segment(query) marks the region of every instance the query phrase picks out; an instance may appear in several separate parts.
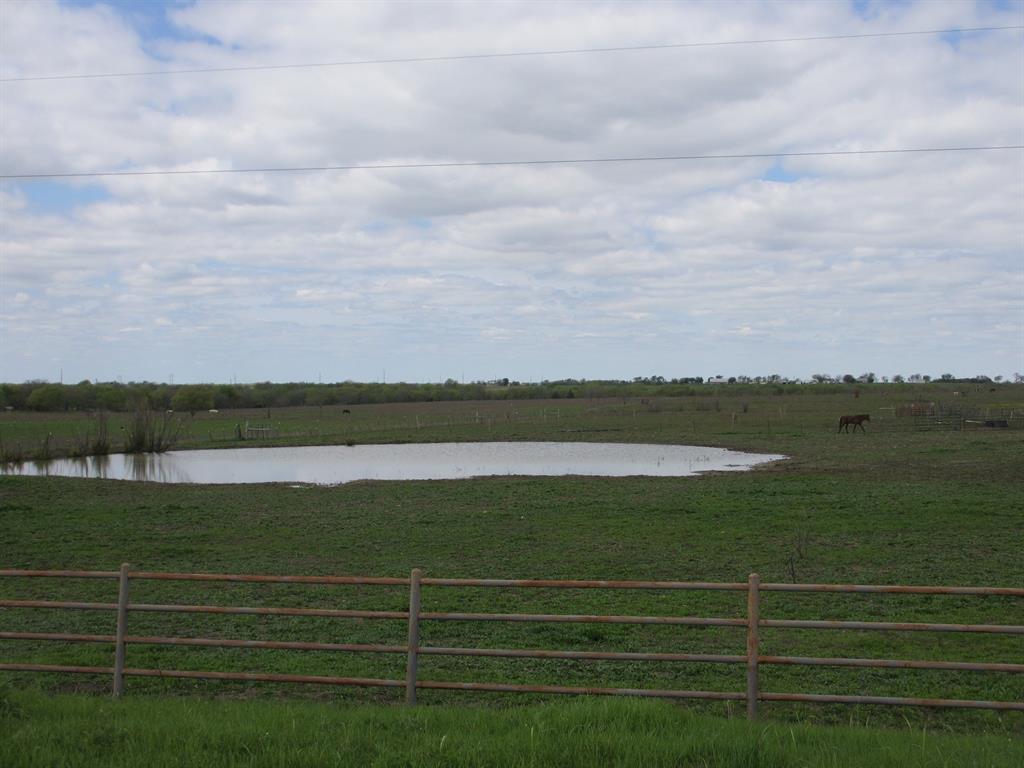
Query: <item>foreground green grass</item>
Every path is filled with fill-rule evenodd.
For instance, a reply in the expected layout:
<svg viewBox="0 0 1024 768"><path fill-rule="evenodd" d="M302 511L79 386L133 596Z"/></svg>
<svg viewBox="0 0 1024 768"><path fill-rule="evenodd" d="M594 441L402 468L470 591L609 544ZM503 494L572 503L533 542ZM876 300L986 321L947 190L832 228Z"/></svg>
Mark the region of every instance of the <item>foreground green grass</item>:
<svg viewBox="0 0 1024 768"><path fill-rule="evenodd" d="M661 702L576 700L497 711L464 707L428 707L332 706L303 703L237 702L142 698L114 701L95 697L53 696L18 691L0 699L0 763L8 768L38 768L54 766L129 768L299 766L551 766L589 768L596 766L713 766L720 768L825 767L864 768L945 766L998 768L1024 765L1024 742L1004 736L959 736L909 729L895 730L752 723L700 715Z"/></svg>

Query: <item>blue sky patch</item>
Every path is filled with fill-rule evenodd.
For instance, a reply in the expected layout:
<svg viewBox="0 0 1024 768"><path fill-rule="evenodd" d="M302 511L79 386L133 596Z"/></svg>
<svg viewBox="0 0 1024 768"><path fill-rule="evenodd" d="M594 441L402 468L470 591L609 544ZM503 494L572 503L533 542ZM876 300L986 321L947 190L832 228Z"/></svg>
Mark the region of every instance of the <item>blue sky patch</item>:
<svg viewBox="0 0 1024 768"><path fill-rule="evenodd" d="M795 181L806 176L806 174L797 173L786 169L781 162L777 161L762 175L762 180L777 182L783 182L787 183Z"/></svg>
<svg viewBox="0 0 1024 768"><path fill-rule="evenodd" d="M110 7L139 34L142 49L153 59L166 60L167 56L160 52L158 43L162 41L197 41L212 45L224 45L219 39L175 25L171 20L170 12L178 8L186 8L195 4L192 0L168 0L164 2L155 0L62 0L63 5L86 8L98 6Z"/></svg>
<svg viewBox="0 0 1024 768"><path fill-rule="evenodd" d="M973 33L966 33L955 31L941 33L940 38L941 40L955 49L958 47L960 42L965 38L971 35Z"/></svg>
<svg viewBox="0 0 1024 768"><path fill-rule="evenodd" d="M876 19L884 9L896 7L910 7L911 3L907 0L853 0L851 7L856 15L863 19Z"/></svg>
<svg viewBox="0 0 1024 768"><path fill-rule="evenodd" d="M16 185L17 191L21 193L26 201L31 212L39 214L69 214L76 208L110 199L111 195L106 188L98 184L87 184L45 180L23 182Z"/></svg>

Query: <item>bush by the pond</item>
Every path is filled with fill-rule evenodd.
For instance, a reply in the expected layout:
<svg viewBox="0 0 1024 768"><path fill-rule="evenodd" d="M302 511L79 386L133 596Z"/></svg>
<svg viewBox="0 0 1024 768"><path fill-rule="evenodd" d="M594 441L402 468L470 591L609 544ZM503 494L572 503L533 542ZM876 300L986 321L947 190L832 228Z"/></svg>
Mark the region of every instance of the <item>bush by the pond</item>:
<svg viewBox="0 0 1024 768"><path fill-rule="evenodd" d="M168 413L157 413L147 408L139 408L132 415L125 429L124 453L150 452L163 453L174 447L182 432L183 424L181 420Z"/></svg>

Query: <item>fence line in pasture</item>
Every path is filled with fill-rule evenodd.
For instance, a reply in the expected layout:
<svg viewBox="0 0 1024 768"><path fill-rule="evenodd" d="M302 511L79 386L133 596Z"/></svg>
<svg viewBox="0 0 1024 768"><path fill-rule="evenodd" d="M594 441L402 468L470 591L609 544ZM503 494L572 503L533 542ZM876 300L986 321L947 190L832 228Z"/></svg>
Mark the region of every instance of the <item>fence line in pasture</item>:
<svg viewBox="0 0 1024 768"><path fill-rule="evenodd" d="M108 579L118 582L118 599L113 603L45 600L0 600L0 609L24 609L107 611L116 613L115 634L0 631L0 639L113 644L113 667L0 662L0 671L111 675L113 695L122 696L126 677L154 677L402 688L407 704L416 704L417 690L450 690L583 695L610 695L745 702L748 719L757 719L759 702L800 702L988 709L1024 712L1024 701L996 701L841 694L783 693L764 691L759 684L761 665L786 665L931 670L964 670L1016 674L1024 673L1024 664L906 659L844 658L765 655L760 652L761 628L1002 634L1024 637L1024 625L990 625L945 623L774 619L761 615L761 592L987 596L1024 598L1024 588L882 585L765 583L752 573L746 583L532 579L464 579L425 577L418 568L407 577L260 575L131 571L126 563L118 571L0 570L0 578ZM733 654L679 653L423 646L420 641L421 622L469 622L596 623L701 627L728 627L745 630L745 652ZM520 684L482 681L441 681L420 679L418 665L420 655L507 658L710 663L746 666L746 691L681 690ZM747 611L744 617L723 617L441 612L422 609L422 586L533 589L728 591L746 594ZM333 643L129 635L130 614L143 612L295 616L402 621L409 625L406 644ZM406 655L405 680L288 674L135 668L127 665L127 646L140 645L327 651ZM408 588L408 611L136 603L130 599L130 584L142 580L321 585L372 585Z"/></svg>
<svg viewBox="0 0 1024 768"><path fill-rule="evenodd" d="M275 437L277 433L276 427L269 423L252 423L246 420L243 433L245 439L266 439Z"/></svg>
<svg viewBox="0 0 1024 768"><path fill-rule="evenodd" d="M1012 408L988 406L970 406L959 403L928 402L897 405L880 408L884 419L873 425L883 430L900 431L908 429L914 431L959 431L967 429L1024 429L1024 413Z"/></svg>

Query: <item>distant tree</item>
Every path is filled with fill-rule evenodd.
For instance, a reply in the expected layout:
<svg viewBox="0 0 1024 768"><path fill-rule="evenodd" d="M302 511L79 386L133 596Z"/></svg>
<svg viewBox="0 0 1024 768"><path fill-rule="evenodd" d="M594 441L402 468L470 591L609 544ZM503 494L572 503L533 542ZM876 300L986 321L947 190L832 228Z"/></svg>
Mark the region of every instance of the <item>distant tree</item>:
<svg viewBox="0 0 1024 768"><path fill-rule="evenodd" d="M895 383L904 383L904 378L901 374L897 374L893 375L892 380Z"/></svg>
<svg viewBox="0 0 1024 768"><path fill-rule="evenodd" d="M275 391L273 398L273 404L277 407L288 407L297 406L305 404L305 398L306 388L304 385L291 383L282 385L280 389Z"/></svg>
<svg viewBox="0 0 1024 768"><path fill-rule="evenodd" d="M943 381L952 381L954 377L951 373L942 373L940 379Z"/></svg>
<svg viewBox="0 0 1024 768"><path fill-rule="evenodd" d="M215 400L214 407L219 408L229 408L240 407L242 402L242 393L237 386L229 384L223 384L216 387L214 397Z"/></svg>
<svg viewBox="0 0 1024 768"><path fill-rule="evenodd" d="M856 378L851 374L843 374L842 381L847 384L851 384L856 383Z"/></svg>
<svg viewBox="0 0 1024 768"><path fill-rule="evenodd" d="M993 381L997 383L1001 383L1002 382L1004 377L1002 375L998 375L994 377Z"/></svg>
<svg viewBox="0 0 1024 768"><path fill-rule="evenodd" d="M930 382L933 378L929 375L925 374L922 378L925 383Z"/></svg>
<svg viewBox="0 0 1024 768"><path fill-rule="evenodd" d="M310 386L305 390L304 401L307 406L321 406L328 403L328 391L322 386Z"/></svg>
<svg viewBox="0 0 1024 768"><path fill-rule="evenodd" d="M85 380L72 387L68 387L68 401L70 406L75 409L82 410L88 410L96 407L96 389L89 380Z"/></svg>
<svg viewBox="0 0 1024 768"><path fill-rule="evenodd" d="M114 411L119 411L124 410L126 399L126 390L120 385L111 383L95 384L95 400L98 407L105 410Z"/></svg>
<svg viewBox="0 0 1024 768"><path fill-rule="evenodd" d="M24 395L21 388L13 384L4 383L0 385L0 405L13 408L24 407Z"/></svg>
<svg viewBox="0 0 1024 768"><path fill-rule="evenodd" d="M41 411L52 411L64 409L67 404L63 386L56 384L46 384L33 390L26 403L30 409Z"/></svg>
<svg viewBox="0 0 1024 768"><path fill-rule="evenodd" d="M214 403L214 391L212 387L203 385L180 386L174 395L171 402L173 409L179 411L187 411L194 416L197 411L213 409Z"/></svg>

